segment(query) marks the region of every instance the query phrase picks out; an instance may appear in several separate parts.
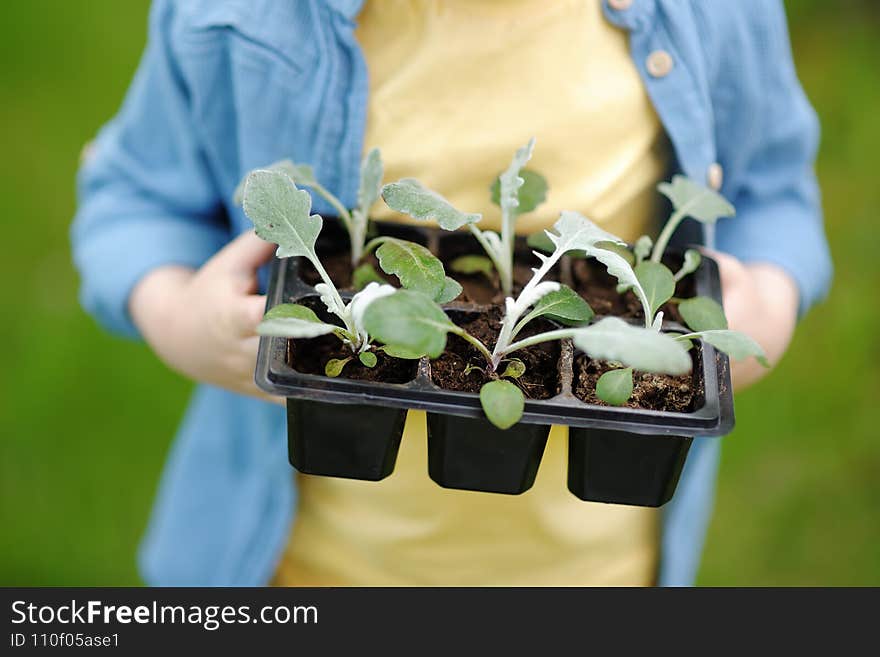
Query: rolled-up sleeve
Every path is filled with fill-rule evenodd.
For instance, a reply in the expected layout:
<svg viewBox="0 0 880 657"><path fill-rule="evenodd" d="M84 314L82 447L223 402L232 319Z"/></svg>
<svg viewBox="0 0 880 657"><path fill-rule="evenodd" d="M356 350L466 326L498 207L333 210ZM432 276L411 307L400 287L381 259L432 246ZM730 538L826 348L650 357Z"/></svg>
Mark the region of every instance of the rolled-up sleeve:
<svg viewBox="0 0 880 657"><path fill-rule="evenodd" d="M759 60L761 103L755 114L754 149L749 153L744 172L738 176L732 199L737 209L737 216L718 221L716 236L716 246L746 262L764 262L778 265L792 276L800 292L800 315L824 297L828 290L832 275L832 264L824 228L819 189L813 168L819 137L818 120L798 81L792 59L784 10L781 2L761 3L759 44L762 52L754 54Z"/></svg>
<svg viewBox="0 0 880 657"><path fill-rule="evenodd" d="M161 265L176 264L198 268L228 240L229 232L218 194L199 143L189 106L186 86L177 67L171 45L173 24L173 2L157 1L151 11L148 45L121 109L86 150L78 177L78 209L71 231L74 262L81 276L80 303L108 330L135 338L138 333L128 312L128 300L133 287L148 272Z"/></svg>

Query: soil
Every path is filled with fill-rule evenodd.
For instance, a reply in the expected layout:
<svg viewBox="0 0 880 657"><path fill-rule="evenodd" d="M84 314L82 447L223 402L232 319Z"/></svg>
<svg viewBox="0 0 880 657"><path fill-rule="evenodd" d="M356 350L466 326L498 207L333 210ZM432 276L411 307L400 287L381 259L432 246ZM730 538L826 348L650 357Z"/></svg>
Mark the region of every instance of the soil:
<svg viewBox="0 0 880 657"><path fill-rule="evenodd" d="M482 273L472 274L462 274L451 270L448 264L461 255L478 255L485 256L485 252L473 236L467 233L442 235L438 251L448 275L460 283L464 291L455 301L486 305L503 304L505 297L500 288L500 281L497 272L493 269L489 277ZM515 248L514 258L513 291L515 297L531 279L533 275L532 268L541 265L528 246L523 242ZM544 280L558 280L558 270L554 268Z"/></svg>
<svg viewBox="0 0 880 657"><path fill-rule="evenodd" d="M485 372L486 360L474 347L460 337L449 334L445 352L438 358L431 361L432 381L440 387L449 390L478 393L483 384L495 378ZM558 369L560 353L558 342L540 344L517 352L511 356L522 360L526 367L525 373L517 380L509 379L521 388L528 399L546 399L558 394L560 386ZM500 327L501 311L497 308L484 313L450 313L454 322L480 340L491 350ZM528 325L516 338L521 339L552 328L551 323L538 320ZM468 365L481 368L472 370L465 376L465 370Z"/></svg>
<svg viewBox="0 0 880 657"><path fill-rule="evenodd" d="M612 315L625 318L643 319L644 315L641 304L635 294L631 291L621 295L616 292L617 280L605 270L604 265L594 259L575 259L572 263L572 271L573 287L590 305L597 315ZM676 297L687 298L695 296L695 287L693 277L688 275L676 285ZM677 303L668 302L661 307L665 320L683 323L683 319L678 311ZM680 260L671 257L664 258L664 262L674 273L680 266Z"/></svg>
<svg viewBox="0 0 880 657"><path fill-rule="evenodd" d="M301 373L325 376L325 366L330 359L344 359L353 356L351 349L345 345L333 334L307 339L296 339L288 340L287 363L294 369ZM367 368L355 357L345 365L338 378L389 383L406 383L413 380L417 374L418 360L392 359L383 352L375 351L377 362L375 368ZM300 299L296 302L313 310L322 321L339 325L338 319L329 314L317 296Z"/></svg>
<svg viewBox="0 0 880 657"><path fill-rule="evenodd" d="M349 236L337 218L326 218L316 245L316 250L321 262L331 279L340 291L351 291L353 269L350 257ZM382 235L388 235L416 242L424 245L426 240L423 233L408 226L402 225L382 224L380 229L375 223L371 224L373 231L379 230ZM307 284L313 286L321 282L321 278L311 263L304 258L299 258L299 277ZM388 275L379 268L378 260L373 253L361 260L362 262L371 264L380 277L396 287L400 287L397 277ZM376 235L371 232L368 239Z"/></svg>
<svg viewBox="0 0 880 657"><path fill-rule="evenodd" d="M334 335L325 335L317 338L290 340L288 344L288 362L291 367L304 374L324 375L326 363L332 359L344 359L353 355L350 348L344 344ZM354 380L390 383L406 383L415 378L419 361L390 358L383 352L374 352L377 357L377 365L372 368L367 368L355 357L345 365L339 377Z"/></svg>
<svg viewBox="0 0 880 657"><path fill-rule="evenodd" d="M338 252L323 254L319 253L320 260L331 279L340 291L352 291L352 275L353 269L349 251ZM306 284L313 286L323 281L318 273L310 262L304 258L299 258L299 276ZM380 277L395 287L400 287L397 277L388 275L379 268L378 259L371 253L363 261L371 264Z"/></svg>
<svg viewBox="0 0 880 657"><path fill-rule="evenodd" d="M692 412L701 405L704 398L704 385L699 373L700 369L698 360L695 356L693 370L688 374L677 376L661 375L635 371L633 375L634 384L632 397L623 405L630 408L674 412ZM575 357L573 391L576 397L589 404L609 406L595 395L596 384L601 375L614 368L605 362L592 359L583 353Z"/></svg>

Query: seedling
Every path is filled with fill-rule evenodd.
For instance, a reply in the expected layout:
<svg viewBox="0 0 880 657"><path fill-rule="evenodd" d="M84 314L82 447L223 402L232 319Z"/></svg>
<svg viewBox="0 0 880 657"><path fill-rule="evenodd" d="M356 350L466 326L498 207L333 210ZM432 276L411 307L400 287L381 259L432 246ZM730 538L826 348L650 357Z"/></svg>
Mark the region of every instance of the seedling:
<svg viewBox="0 0 880 657"><path fill-rule="evenodd" d="M673 207L673 211L655 242L647 235L639 237L634 246L633 253L636 274L645 287L652 288L659 297L665 297L660 303L661 305L673 297L676 283L697 269L701 262L701 255L696 249L685 250L682 266L674 273L662 264L662 258L673 234L684 219L690 217L704 224L713 224L721 217L733 216L736 210L724 197L707 187L700 185L684 176L676 175L671 182L663 182L658 185L658 190L669 199ZM622 293L630 287L622 283L618 289Z"/></svg>
<svg viewBox="0 0 880 657"><path fill-rule="evenodd" d="M415 178L405 178L382 187L381 195L390 208L419 220L434 219L443 230L453 231L466 226L482 247L490 263L478 256L471 256L459 259L449 264L453 269L462 273L488 272L493 265L498 273L502 292L509 297L513 290L513 263L516 221L519 216L535 209L545 199L547 188L546 180L537 173L522 169L531 157L535 141L533 137L526 145L517 150L509 166L496 180L490 188L492 199L501 209L501 235L491 230L482 230L475 225L482 219L482 214L464 212L457 209L438 193L427 188Z"/></svg>
<svg viewBox="0 0 880 657"><path fill-rule="evenodd" d="M571 338L576 346L593 357L622 363L641 370L671 374L683 374L691 369L692 363L682 342L651 328L634 327L617 318L606 318L590 326L584 326L594 314L584 299L568 287L543 279L565 253L577 250L597 258L612 270L623 272L620 262L633 271L620 255L599 245L609 242L624 244L619 239L596 226L577 213L564 211L547 235L554 247L550 254L535 253L541 264L517 298L506 297L504 317L493 349L451 321L439 305L423 294L408 290L402 290L375 300L365 311L364 324L371 335L392 348L436 358L444 351L448 333L457 335L472 345L485 359L485 371L492 380L483 386L480 393L481 404L489 420L503 430L517 423L522 417L525 401L522 391L512 381L524 374L524 364L513 356L517 351L540 343ZM518 335L526 325L541 316L571 326L548 331L517 340Z"/></svg>
<svg viewBox="0 0 880 657"><path fill-rule="evenodd" d="M297 304L279 304L267 312L257 330L260 335L294 338L311 338L332 333L351 349L352 357L328 361L325 372L328 376L338 376L346 364L356 356L365 367L374 367L377 361L369 334L363 320L365 311L373 301L396 291L391 285L370 282L346 304L316 253L315 245L323 225L322 217L311 213L311 196L304 190L299 190L285 170L277 169L255 170L246 177L242 193L244 211L253 222L258 236L279 246L276 253L278 258L302 257L311 262L323 282L314 286L328 312L340 320L341 326L324 322L308 307ZM401 240L379 237L380 245L377 255L384 270L398 276L403 286L416 290L430 299L442 302L451 292L441 263L422 246ZM392 357L418 358L421 354L387 348L383 349Z"/></svg>
<svg viewBox="0 0 880 657"><path fill-rule="evenodd" d="M370 210L378 199L383 173L383 165L379 149L373 148L362 161L356 209L349 211L342 202L318 181L311 166L304 164L296 164L289 160L283 160L268 166L266 170L282 172L296 185L313 189L335 209L349 236L352 268L352 286L360 291L370 282L385 283L370 263L362 263L364 257L375 251L381 269L389 274L409 276L409 282L400 281L406 286L417 288L442 302L450 301L460 294L461 288L453 279L445 277L441 263L423 245L387 236L380 236L367 241ZM246 179L240 183L235 193L235 202L242 202Z"/></svg>
<svg viewBox="0 0 880 657"><path fill-rule="evenodd" d="M689 216L703 223L714 223L719 217L735 215L735 209L721 195L682 176L675 176L671 183L661 183L657 189L672 201L673 212L654 244L649 236L640 236L633 248L632 266L628 258L623 257L612 267L605 262L609 272L618 279L618 291L632 290L641 303L645 317L645 326L660 331L664 315L659 309L675 295L676 283L699 267L701 259L699 252L692 249L685 252L683 265L676 274L660 262L671 237L684 218ZM677 340L687 343L699 337L736 360L754 356L763 366L769 366L762 348L751 338L745 334L729 330L723 310L717 302L707 297L696 297L679 302L679 311L691 333L678 336ZM625 403L632 394L632 368L607 371L597 382L597 396L608 403L618 405Z"/></svg>

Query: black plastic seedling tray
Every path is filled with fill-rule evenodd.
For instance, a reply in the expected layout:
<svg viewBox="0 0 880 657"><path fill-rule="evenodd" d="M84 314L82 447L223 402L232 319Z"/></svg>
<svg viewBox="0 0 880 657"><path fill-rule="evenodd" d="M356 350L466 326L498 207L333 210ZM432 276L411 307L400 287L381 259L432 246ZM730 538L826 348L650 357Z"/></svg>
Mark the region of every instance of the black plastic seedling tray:
<svg viewBox="0 0 880 657"><path fill-rule="evenodd" d="M291 464L303 473L379 481L392 473L408 409L428 412L429 475L444 487L519 495L530 488L534 482L551 424L570 426L569 441L568 488L582 500L644 506L660 506L672 498L693 437L725 435L733 428L734 418L728 358L703 341L695 349L695 371L703 383L703 397L692 412L667 412L586 404L572 392L574 350L570 341L562 341L559 360L559 393L546 400L527 399L521 423L503 432L486 421L477 394L445 390L432 383L430 359L422 358L414 368L412 379L405 383L379 383L301 373L292 367L288 339L263 337L260 341L255 380L263 391L287 398L289 455ZM300 259L274 260L270 272L267 309L281 303L316 301L315 289L300 278ZM379 225L379 232L402 233L424 244L434 253L441 252L443 241L461 236L430 229ZM696 293L721 301L717 264L706 256L693 276ZM445 307L456 314L484 312L489 306L454 301Z"/></svg>

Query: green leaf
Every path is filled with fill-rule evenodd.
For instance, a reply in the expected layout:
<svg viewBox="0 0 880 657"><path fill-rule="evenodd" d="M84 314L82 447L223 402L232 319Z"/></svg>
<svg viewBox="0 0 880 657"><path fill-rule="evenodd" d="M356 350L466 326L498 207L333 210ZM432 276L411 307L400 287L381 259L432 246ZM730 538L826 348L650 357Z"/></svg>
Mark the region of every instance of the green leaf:
<svg viewBox="0 0 880 657"><path fill-rule="evenodd" d="M598 379L596 386L596 394L598 398L609 404L617 406L625 404L631 397L633 390L633 385L632 368L610 370L605 373Z"/></svg>
<svg viewBox="0 0 880 657"><path fill-rule="evenodd" d="M313 311L306 306L299 304L283 303L275 306L268 310L264 315L263 320L276 319L293 318L318 323L323 323Z"/></svg>
<svg viewBox="0 0 880 657"><path fill-rule="evenodd" d="M386 282L378 273L371 263L367 262L360 265L352 271L352 287L356 290L361 290L371 282L374 282L382 284Z"/></svg>
<svg viewBox="0 0 880 657"><path fill-rule="evenodd" d="M480 255L464 255L456 258L449 263L450 269L455 272L468 275L481 273L490 278L494 268L494 266L490 258Z"/></svg>
<svg viewBox="0 0 880 657"><path fill-rule="evenodd" d="M424 187L418 180L411 178L405 178L396 182L384 185L381 194L386 203L392 210L406 214L416 219L423 220L435 219L440 227L446 230L456 230L465 225L478 222L481 218L480 214L461 212L450 204L447 200L437 193Z"/></svg>
<svg viewBox="0 0 880 657"><path fill-rule="evenodd" d="M500 376L503 378L509 378L518 379L525 373L526 369L525 363L521 360L517 358L512 358L505 362L507 362L506 368Z"/></svg>
<svg viewBox="0 0 880 657"><path fill-rule="evenodd" d="M382 270L389 274L397 276L404 288L418 291L432 298L437 297L443 289L445 284L445 273L442 263L425 247L416 243L394 238L387 238L375 252Z"/></svg>
<svg viewBox="0 0 880 657"><path fill-rule="evenodd" d="M687 249L684 254L684 258L682 266L679 271L675 275L676 282L682 279L689 274L695 272L700 265L702 258L700 253L694 249Z"/></svg>
<svg viewBox="0 0 880 657"><path fill-rule="evenodd" d="M735 360L744 360L751 356L755 357L757 361L765 367L771 367L763 349L754 339L743 333L731 330L708 330L695 332L695 335L712 345Z"/></svg>
<svg viewBox="0 0 880 657"><path fill-rule="evenodd" d="M368 351L359 353L358 357L360 361L364 366L368 368L372 368L376 366L377 362L377 357L375 353Z"/></svg>
<svg viewBox="0 0 880 657"><path fill-rule="evenodd" d="M314 186L318 184L317 178L315 177L313 167L304 163L296 164L289 160L283 160L277 163L277 170L284 172L298 185L303 186Z"/></svg>
<svg viewBox="0 0 880 657"><path fill-rule="evenodd" d="M543 296L535 305L530 315L532 319L544 316L567 325L574 325L588 322L595 313L584 299L568 286L560 285L559 289Z"/></svg>
<svg viewBox="0 0 880 657"><path fill-rule="evenodd" d="M546 253L551 253L556 249L553 242L544 230L542 230L531 234L527 238L527 245L533 249Z"/></svg>
<svg viewBox="0 0 880 657"><path fill-rule="evenodd" d="M298 189L287 174L279 171L259 170L250 173L246 180L243 198L243 208L246 215L253 221L257 235L263 239L278 244L276 255L280 258L303 256L313 260L317 259L314 249L316 240L322 228L322 218L318 215L310 215L311 205L311 198L308 192Z"/></svg>
<svg viewBox="0 0 880 657"><path fill-rule="evenodd" d="M682 301L678 306L679 311L686 325L693 331L701 331L727 329L728 325L722 306L713 299L701 296Z"/></svg>
<svg viewBox="0 0 880 657"><path fill-rule="evenodd" d="M364 327L363 323L365 314L370 305L377 300L395 293L395 289L392 285L370 282L365 288L354 295L348 305L346 311L350 317L358 334L361 339L366 339L368 333ZM320 286L316 286L316 291L319 287Z"/></svg>
<svg viewBox="0 0 880 657"><path fill-rule="evenodd" d="M501 208L503 217L514 219L520 214L524 212L519 210L520 203L519 193L524 183L524 178L519 175L521 170L531 157L534 148L535 140L533 136L527 144L519 148L505 171L499 175L499 198L498 203Z"/></svg>
<svg viewBox="0 0 880 657"><path fill-rule="evenodd" d="M622 294L631 288L643 305L647 308L646 312L650 310L650 302L633 268L628 261L615 252L597 248L590 249L590 254L605 266L608 273L618 280L617 291Z"/></svg>
<svg viewBox="0 0 880 657"><path fill-rule="evenodd" d="M735 216L735 209L723 196L711 189L697 183L682 175L673 176L672 183L662 182L658 185L658 190L670 199L675 211L704 223L715 223L719 217Z"/></svg>
<svg viewBox="0 0 880 657"><path fill-rule="evenodd" d="M409 350L402 348L398 348L388 345L384 345L379 348L391 357L409 360L416 360L422 357L424 353Z"/></svg>
<svg viewBox="0 0 880 657"><path fill-rule="evenodd" d="M524 182L518 191L518 198L519 204L515 209L515 214L518 216L532 211L545 201L548 188L547 180L539 173L529 169L521 169L519 173ZM500 206L500 176L495 179L490 187L491 200L493 204Z"/></svg>
<svg viewBox="0 0 880 657"><path fill-rule="evenodd" d="M313 171L308 165L297 165L287 158L273 163L260 169L279 171L285 173L296 183L307 185L315 182ZM236 188L233 195L233 203L236 205L241 205L243 201L244 190L247 177L246 175L239 183Z"/></svg>
<svg viewBox="0 0 880 657"><path fill-rule="evenodd" d="M657 313L658 309L675 294L675 281L672 272L664 265L650 261L644 261L635 267L635 272L649 303L652 317Z"/></svg>
<svg viewBox="0 0 880 657"><path fill-rule="evenodd" d="M325 375L332 378L338 377L342 372L344 367L351 359L351 357L343 359L330 359L325 366Z"/></svg>
<svg viewBox="0 0 880 657"><path fill-rule="evenodd" d="M581 250L586 251L588 255L592 255L591 251L595 250L599 243L608 242L625 246L625 242L614 235L602 229L578 213L570 211L563 211L558 220L554 223L552 231L547 232L548 238L554 243L554 251L559 251L563 253L574 250Z"/></svg>
<svg viewBox="0 0 880 657"><path fill-rule="evenodd" d="M322 322L310 308L297 304L279 304L270 309L264 316L256 330L259 335L292 338L313 338L336 331L338 327Z"/></svg>
<svg viewBox="0 0 880 657"><path fill-rule="evenodd" d="M462 291L462 286L455 280L447 276L444 281L444 285L440 293L433 299L438 303L449 303L458 297Z"/></svg>
<svg viewBox="0 0 880 657"><path fill-rule="evenodd" d="M364 159L361 166L360 183L357 195L357 202L359 207L366 217L369 213L370 209L378 199L380 193L383 174L383 165L379 149L374 147Z"/></svg>
<svg viewBox="0 0 880 657"><path fill-rule="evenodd" d="M625 366L642 371L662 374L679 375L689 372L692 367L692 362L685 346L669 335L650 329L634 327L619 318L608 317L591 326L575 330L573 337L574 345L595 359L618 362Z"/></svg>
<svg viewBox="0 0 880 657"><path fill-rule="evenodd" d="M630 266L634 265L636 261L634 254L625 244L607 241L600 241L595 244L596 247L607 251L611 251L615 253L625 260Z"/></svg>
<svg viewBox="0 0 880 657"><path fill-rule="evenodd" d="M489 421L497 427L503 430L515 425L523 416L525 400L522 391L515 385L509 381L495 380L483 385L480 392L480 402Z"/></svg>
<svg viewBox="0 0 880 657"><path fill-rule="evenodd" d="M367 308L364 318L364 325L371 336L395 349L401 349L415 353L423 353L433 358L438 357L445 348L447 332L458 329L433 300L421 293L409 290L399 290L393 294L373 301Z"/></svg>
<svg viewBox="0 0 880 657"><path fill-rule="evenodd" d="M653 246L653 240L648 236L640 236L637 240L634 246L635 264L642 262L645 258L649 257Z"/></svg>

